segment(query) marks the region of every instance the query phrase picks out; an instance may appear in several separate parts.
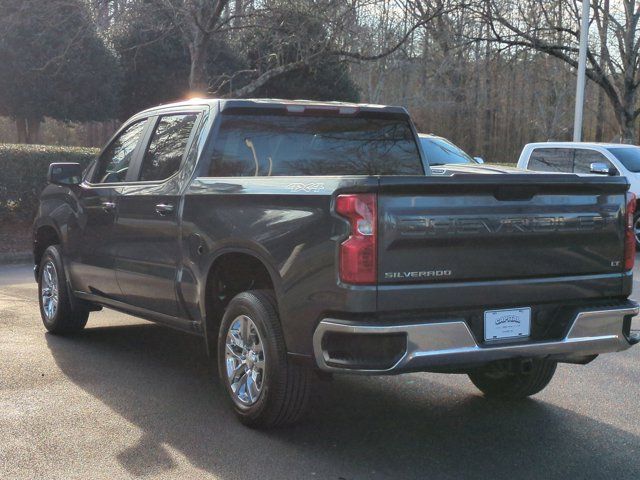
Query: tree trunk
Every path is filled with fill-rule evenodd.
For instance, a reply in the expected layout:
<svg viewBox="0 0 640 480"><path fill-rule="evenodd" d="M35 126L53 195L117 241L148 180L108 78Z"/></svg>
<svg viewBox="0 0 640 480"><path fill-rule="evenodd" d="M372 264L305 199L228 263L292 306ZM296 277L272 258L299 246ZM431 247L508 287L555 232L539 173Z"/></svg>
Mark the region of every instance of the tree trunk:
<svg viewBox="0 0 640 480"><path fill-rule="evenodd" d="M635 144L635 121L632 114L631 115L626 112L622 115L621 121L619 119L620 125L621 143L631 144Z"/></svg>
<svg viewBox="0 0 640 480"><path fill-rule="evenodd" d="M622 87L623 91L621 97L622 103L616 110L616 119L618 120L621 137L621 142L630 144L635 143L635 122L636 118L634 114L636 106L637 88L633 78L633 73L627 69Z"/></svg>
<svg viewBox="0 0 640 480"><path fill-rule="evenodd" d="M23 117L16 118L17 138L17 143L27 143L27 126L26 119Z"/></svg>
<svg viewBox="0 0 640 480"><path fill-rule="evenodd" d="M619 142L630 144L635 143L635 120L632 109L623 106L615 109L615 117L618 124L619 134Z"/></svg>
<svg viewBox="0 0 640 480"><path fill-rule="evenodd" d="M481 155L485 158L491 158L493 153L491 150L493 142L492 141L492 120L494 105L490 94L492 82L490 75L491 60L492 54L490 42L485 42L485 53L483 65L484 66L483 70L484 77L483 86L484 116L482 137L482 141L480 147L480 152L476 152L476 155ZM490 34L488 24L487 26L487 38Z"/></svg>
<svg viewBox="0 0 640 480"><path fill-rule="evenodd" d="M608 37L609 18L610 4L609 0L604 0L603 8L602 25L600 37L601 46L600 55L602 67L606 72L608 61L607 55L608 51L606 44ZM604 114L605 104L605 95L602 88L598 88L596 119L596 127L595 140L602 143L604 135L604 122L605 118Z"/></svg>
<svg viewBox="0 0 640 480"><path fill-rule="evenodd" d="M201 32L197 31L193 40L189 45L190 57L191 64L190 68L189 85L192 94L203 96L207 94L208 88L208 78L206 68L206 63L208 51L208 37Z"/></svg>
<svg viewBox="0 0 640 480"><path fill-rule="evenodd" d="M30 117L26 119L27 125L27 143L32 144L40 143L40 130L42 119L34 117Z"/></svg>
<svg viewBox="0 0 640 480"><path fill-rule="evenodd" d="M238 18L235 18L234 23L233 21L235 27L239 27L241 24L241 18L244 13L244 9L243 0L235 0L234 5L234 15Z"/></svg>
<svg viewBox="0 0 640 480"><path fill-rule="evenodd" d="M604 137L605 105L605 98L604 91L600 88L598 88L597 106L596 113L596 121L595 142L602 142Z"/></svg>
<svg viewBox="0 0 640 480"><path fill-rule="evenodd" d="M32 117L27 118L23 117L18 117L16 120L18 143L23 143L32 144L40 142L40 129L42 118Z"/></svg>

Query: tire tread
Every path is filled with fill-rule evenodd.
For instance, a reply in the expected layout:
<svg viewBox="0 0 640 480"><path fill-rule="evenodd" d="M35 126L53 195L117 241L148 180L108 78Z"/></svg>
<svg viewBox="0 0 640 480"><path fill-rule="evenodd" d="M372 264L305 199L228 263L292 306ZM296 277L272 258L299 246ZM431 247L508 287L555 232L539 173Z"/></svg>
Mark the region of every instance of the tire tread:
<svg viewBox="0 0 640 480"><path fill-rule="evenodd" d="M52 259L55 265L58 281L59 300L57 311L53 322L46 322L40 305L44 326L50 333L61 335L75 333L83 329L87 322L90 310L77 302L73 303L66 281L66 274L62 260L62 254L60 245L51 245L45 251L42 257L41 263L41 267L47 259ZM40 288L41 278L39 275L38 284L38 296L40 297Z"/></svg>
<svg viewBox="0 0 640 480"><path fill-rule="evenodd" d="M473 384L488 397L508 399L522 399L536 394L543 390L550 382L554 375L557 367L557 362L544 359L542 360L537 360L531 373L527 374L520 373L508 375L503 378L494 379L486 375L485 370L481 369L470 373L468 375Z"/></svg>
<svg viewBox="0 0 640 480"><path fill-rule="evenodd" d="M286 346L279 318L276 299L274 293L269 290L250 290L237 295L230 303L228 309L233 308L234 302L246 302L261 313L267 330L271 338L263 340L267 342L272 341L275 345L277 367L273 371L277 373L273 379L274 383L269 388L270 397L260 412L255 415L247 414L235 409L240 419L245 425L256 428L269 428L293 424L303 416L308 406L312 372L308 368L291 363L288 359ZM224 352L222 343L226 334L226 328L220 330L218 350ZM221 354L218 358L221 377L224 373L220 366L223 359ZM223 319L223 325L227 325Z"/></svg>

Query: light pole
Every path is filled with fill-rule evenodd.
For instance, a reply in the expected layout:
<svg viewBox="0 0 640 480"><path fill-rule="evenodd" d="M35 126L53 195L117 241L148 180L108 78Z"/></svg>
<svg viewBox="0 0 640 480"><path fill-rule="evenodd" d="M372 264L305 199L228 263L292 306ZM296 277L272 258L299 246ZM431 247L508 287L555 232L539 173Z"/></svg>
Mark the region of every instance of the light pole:
<svg viewBox="0 0 640 480"><path fill-rule="evenodd" d="M573 140L579 143L582 139L583 113L586 76L585 77L587 51L588 47L589 13L590 9L590 0L582 0L581 24L578 67L576 89L575 110L574 121Z"/></svg>

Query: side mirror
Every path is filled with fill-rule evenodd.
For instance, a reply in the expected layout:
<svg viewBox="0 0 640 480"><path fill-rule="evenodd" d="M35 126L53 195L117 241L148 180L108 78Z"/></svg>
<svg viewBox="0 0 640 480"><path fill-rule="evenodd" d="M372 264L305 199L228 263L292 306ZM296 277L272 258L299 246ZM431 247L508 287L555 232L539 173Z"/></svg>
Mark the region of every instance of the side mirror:
<svg viewBox="0 0 640 480"><path fill-rule="evenodd" d="M479 164L484 164L485 162L483 158L479 157L474 157L474 160Z"/></svg>
<svg viewBox="0 0 640 480"><path fill-rule="evenodd" d="M612 176L617 174L616 169L611 167L605 163L600 162L590 163L590 173L597 174L606 175L610 175Z"/></svg>
<svg viewBox="0 0 640 480"><path fill-rule="evenodd" d="M81 183L82 179L82 169L79 163L53 163L49 165L47 180L50 183L60 185L77 185Z"/></svg>

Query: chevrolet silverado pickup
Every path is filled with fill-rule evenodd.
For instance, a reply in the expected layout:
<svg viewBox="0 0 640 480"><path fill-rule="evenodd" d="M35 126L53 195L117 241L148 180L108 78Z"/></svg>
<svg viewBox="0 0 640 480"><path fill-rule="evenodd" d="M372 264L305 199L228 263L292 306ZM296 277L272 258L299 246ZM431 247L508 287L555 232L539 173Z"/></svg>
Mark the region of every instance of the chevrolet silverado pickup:
<svg viewBox="0 0 640 480"><path fill-rule="evenodd" d="M339 374L395 374L415 371L464 373L488 397L521 398L537 393L549 383L559 362L586 364L602 353L623 351L640 340L630 324L639 307L629 299L635 250L632 220L636 203L625 177L538 173L469 165L445 165L431 170L410 117L403 108L371 105L270 100L193 100L144 110L127 121L88 168L68 163L52 163L35 222L33 248L42 320L49 333L65 334L83 329L91 312L108 307L200 336L217 364L222 384L239 419L252 427L271 427L300 419L315 382Z"/></svg>

